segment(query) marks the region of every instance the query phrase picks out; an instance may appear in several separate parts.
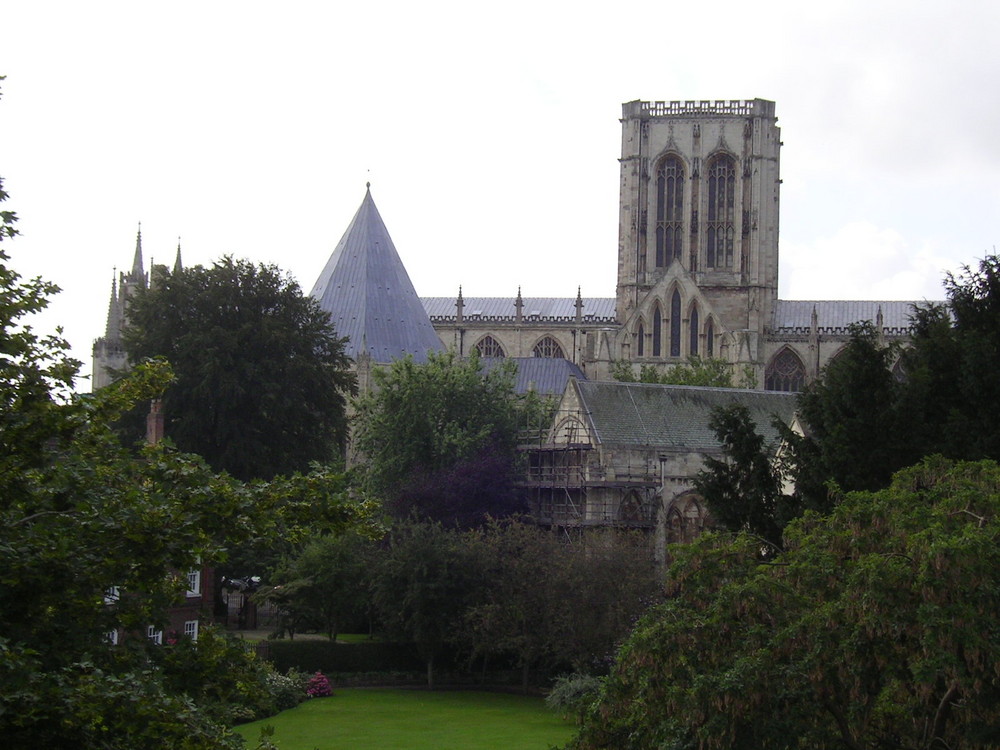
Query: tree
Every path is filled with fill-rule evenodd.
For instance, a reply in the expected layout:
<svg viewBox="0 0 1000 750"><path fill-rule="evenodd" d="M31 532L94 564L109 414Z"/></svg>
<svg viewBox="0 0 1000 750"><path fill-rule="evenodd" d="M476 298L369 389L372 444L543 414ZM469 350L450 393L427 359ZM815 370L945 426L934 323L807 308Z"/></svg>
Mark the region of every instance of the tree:
<svg viewBox="0 0 1000 750"><path fill-rule="evenodd" d="M166 433L180 449L201 455L216 471L225 471L240 479L264 478L306 470L312 461L328 462L336 458L346 435L345 396L353 391L355 382L344 349L344 340L337 337L326 314L312 298L303 295L297 283L274 267L226 257L209 268L199 266L170 273L156 268L152 284L129 301L124 341L131 363L162 355L170 361L177 379L165 393Z"/></svg>
<svg viewBox="0 0 1000 750"><path fill-rule="evenodd" d="M617 360L612 365L611 374L614 379L621 382L638 382L655 384L729 388L753 388L756 384L756 379L751 367L744 367L738 374L734 372L734 366L722 359L716 358L703 358L695 355L688 358L687 363L673 365L663 370L659 370L651 365L642 365L637 379L632 365L626 360Z"/></svg>
<svg viewBox="0 0 1000 750"><path fill-rule="evenodd" d="M366 459L367 483L374 493L385 500L388 508L399 519L413 514L447 523L468 526L480 523L487 515L502 516L523 508L514 486L516 448L520 429L538 424L545 405L533 394L520 396L514 392L514 363L482 372L477 353L465 360L450 352L441 354L430 353L427 364L418 364L408 358L394 362L388 369L374 370L375 388L357 400L356 446Z"/></svg>
<svg viewBox="0 0 1000 750"><path fill-rule="evenodd" d="M740 403L713 411L709 423L721 443L724 459L705 456L705 466L694 479L695 488L705 500L714 519L729 531L745 531L758 536L768 544L772 552L781 548L782 527L796 514L795 500L784 493L784 477L776 459L776 446L766 446L763 437L759 434L747 408Z"/></svg>
<svg viewBox="0 0 1000 750"><path fill-rule="evenodd" d="M385 550L375 575L373 590L373 600L383 631L390 637L414 643L426 663L428 687L434 688L434 669L437 658L457 641L463 613L482 589L482 567L469 546L463 545L460 532L445 529L439 523L408 521L398 523L387 537Z"/></svg>
<svg viewBox="0 0 1000 750"><path fill-rule="evenodd" d="M369 587L368 571L374 562L374 543L366 535L355 533L319 536L308 542L297 555L286 561L270 576L270 585L256 596L277 604L282 613L283 626L292 638L296 630L315 629L326 633L331 640L336 640L338 634L347 625L364 621Z"/></svg>
<svg viewBox="0 0 1000 750"><path fill-rule="evenodd" d="M849 493L827 518L810 512L786 528L786 550L774 561L761 562L754 537L707 534L681 551L667 575L671 598L645 616L618 654L616 665L573 748L718 748L743 747L796 748L991 748L1000 742L1000 686L995 667L1000 661L1000 635L995 616L1000 600L1000 492L1000 466L993 462L951 463L938 456L897 474L888 490Z"/></svg>
<svg viewBox="0 0 1000 750"><path fill-rule="evenodd" d="M45 306L55 287L41 280L23 281L0 250L0 675L0 734L11 747L212 748L241 746L234 734L192 703L195 696L173 691L151 652L145 628L165 625L165 609L183 595L185 583L177 573L223 557L229 547L251 539L301 535L303 526L340 530L360 522L368 510L348 499L343 478L324 472L249 485L216 474L197 457L181 454L167 444L145 447L138 458L119 444L112 426L126 410L159 395L173 376L164 362L141 363L126 377L93 396L77 396L72 389L80 364L67 355L68 345L60 336L38 336L25 319ZM107 639L111 631L126 633L126 644L111 648ZM1 239L12 237L10 213L4 212Z"/></svg>
<svg viewBox="0 0 1000 750"><path fill-rule="evenodd" d="M1000 387L996 375L1000 365L1000 256L992 255L981 260L976 268L965 267L959 275L949 273L945 280L948 306L926 306L915 311L912 348L904 353L903 362L907 385L906 409L915 416L913 433L910 437L927 453L938 452L956 458L972 459L987 458L1000 459Z"/></svg>

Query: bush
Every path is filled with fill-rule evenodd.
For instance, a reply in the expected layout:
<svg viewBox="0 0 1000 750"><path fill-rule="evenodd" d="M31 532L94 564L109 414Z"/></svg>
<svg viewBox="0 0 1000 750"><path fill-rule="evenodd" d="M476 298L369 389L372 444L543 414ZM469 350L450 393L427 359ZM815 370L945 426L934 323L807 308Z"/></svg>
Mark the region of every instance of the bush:
<svg viewBox="0 0 1000 750"><path fill-rule="evenodd" d="M294 669L313 673L317 671L325 673L386 672L421 672L426 666L412 644L377 642L346 644L321 641L285 641L279 640L269 642L270 659L278 671Z"/></svg>
<svg viewBox="0 0 1000 750"><path fill-rule="evenodd" d="M317 671L309 681L306 691L309 696L313 698L326 697L332 696L333 692L328 679L322 672Z"/></svg>
<svg viewBox="0 0 1000 750"><path fill-rule="evenodd" d="M582 723L589 706L597 699L604 678L575 673L558 677L545 699L546 703L549 707L562 713L565 718L574 713L578 724Z"/></svg>

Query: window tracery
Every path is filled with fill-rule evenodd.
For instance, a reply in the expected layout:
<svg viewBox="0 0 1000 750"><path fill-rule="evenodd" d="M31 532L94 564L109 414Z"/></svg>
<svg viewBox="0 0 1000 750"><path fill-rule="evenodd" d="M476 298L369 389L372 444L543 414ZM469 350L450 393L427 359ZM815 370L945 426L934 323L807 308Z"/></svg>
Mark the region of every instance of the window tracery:
<svg viewBox="0 0 1000 750"><path fill-rule="evenodd" d="M495 338L490 335L486 335L475 344L475 348L478 352L480 357L489 358L504 358L506 355L502 346Z"/></svg>
<svg viewBox="0 0 1000 750"><path fill-rule="evenodd" d="M708 170L708 213L706 247L706 264L708 268L723 269L731 269L733 265L736 167L733 158L727 155L719 155L711 163Z"/></svg>
<svg viewBox="0 0 1000 750"><path fill-rule="evenodd" d="M678 290L675 289L671 298L670 323L670 357L678 357L681 355L681 298Z"/></svg>
<svg viewBox="0 0 1000 750"><path fill-rule="evenodd" d="M552 336L545 336L533 347L533 356L539 358L565 358L563 350L558 342Z"/></svg>
<svg viewBox="0 0 1000 750"><path fill-rule="evenodd" d="M791 349L786 347L773 357L765 372L765 390L795 392L801 391L805 383L805 368L799 356Z"/></svg>
<svg viewBox="0 0 1000 750"><path fill-rule="evenodd" d="M675 156L669 156L660 161L656 173L656 250L655 259L657 268L669 266L675 258L681 259L683 231L682 221L683 211L684 173L680 159Z"/></svg>

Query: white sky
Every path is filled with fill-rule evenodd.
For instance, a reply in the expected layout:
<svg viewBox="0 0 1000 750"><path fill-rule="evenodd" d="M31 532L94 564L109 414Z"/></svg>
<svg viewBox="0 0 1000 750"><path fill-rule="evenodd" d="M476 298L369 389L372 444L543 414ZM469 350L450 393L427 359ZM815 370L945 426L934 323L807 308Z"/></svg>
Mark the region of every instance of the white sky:
<svg viewBox="0 0 1000 750"><path fill-rule="evenodd" d="M145 258L172 264L179 235L185 264L209 263L225 254L276 264L293 275L307 293L360 203L367 182L419 295L501 296L575 296L615 295L621 102L637 100L772 98L783 130L780 295L786 299L941 299L941 275L994 251L1000 204L1000 4L993 1L689 2L471 2L34 2L1 0L0 74L6 74L0 106L0 170L23 236L6 245L17 271L53 280L64 289L37 327L61 325L89 374L91 342L103 332L113 270L131 265L137 223L141 221Z"/></svg>

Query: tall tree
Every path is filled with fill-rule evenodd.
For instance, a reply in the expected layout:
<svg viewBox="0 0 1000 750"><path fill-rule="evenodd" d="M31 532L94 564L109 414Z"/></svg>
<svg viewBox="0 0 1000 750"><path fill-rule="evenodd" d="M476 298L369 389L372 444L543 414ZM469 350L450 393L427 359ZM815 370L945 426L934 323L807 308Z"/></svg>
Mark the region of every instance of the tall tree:
<svg viewBox="0 0 1000 750"><path fill-rule="evenodd" d="M312 461L329 462L336 457L346 436L345 397L353 391L355 382L344 352L344 340L337 337L328 316L312 298L303 295L297 283L274 267L226 257L209 268L199 266L170 273L158 270L149 289L140 291L128 304L125 344L131 362L159 356L169 359L177 378L164 395L167 434L180 449L202 455L215 470L224 470L241 479L264 478L306 470Z"/></svg>
<svg viewBox="0 0 1000 750"><path fill-rule="evenodd" d="M951 464L938 456L897 474L889 490L849 493L827 518L811 513L788 526L786 550L776 562L761 563L756 538L706 535L682 551L667 573L671 599L648 613L619 652L616 665L573 748L577 750L608 749L757 747L877 750L884 748L994 748L1000 743L1000 686L995 669L1000 660L1000 634L995 615L1000 602L1000 494L1000 466L993 462Z"/></svg>
<svg viewBox="0 0 1000 750"><path fill-rule="evenodd" d="M477 354L465 360L450 352L441 354L429 353L427 364L416 364L410 359L398 360L385 370L375 370L375 389L358 399L356 445L366 460L367 480L372 490L385 500L391 512L403 519L413 513L449 524L477 525L488 515L506 515L522 508L514 487L516 448L520 429L538 424L545 405L533 394L519 396L514 389L514 364L482 372Z"/></svg>
<svg viewBox="0 0 1000 750"><path fill-rule="evenodd" d="M710 456L705 458L705 468L699 472L694 481L695 487L705 500L713 518L730 531L745 531L756 535L768 543L771 552L781 548L781 530L796 513L796 504L793 498L785 495L783 474L776 458L778 446L768 446L758 432L747 408L740 403L716 410L710 417L710 425L720 442L724 456L721 460Z"/></svg>
<svg viewBox="0 0 1000 750"><path fill-rule="evenodd" d="M992 255L982 259L975 268L966 267L957 275L949 273L945 280L948 306L928 306L915 312L912 348L905 352L903 361L907 382L907 409L916 415L913 439L919 442L924 453L939 452L958 459L1000 458L1000 381L996 375L1000 368L1000 256Z"/></svg>
<svg viewBox="0 0 1000 750"><path fill-rule="evenodd" d="M798 490L807 506L827 511L832 501L826 484L831 481L844 491L877 489L886 486L894 472L917 461L923 454L912 441L913 413L904 406L903 385L891 369L899 351L880 343L871 323L853 324L849 341L834 360L825 367L820 377L799 395L799 414L805 424L806 437L786 434L790 447L789 462Z"/></svg>

